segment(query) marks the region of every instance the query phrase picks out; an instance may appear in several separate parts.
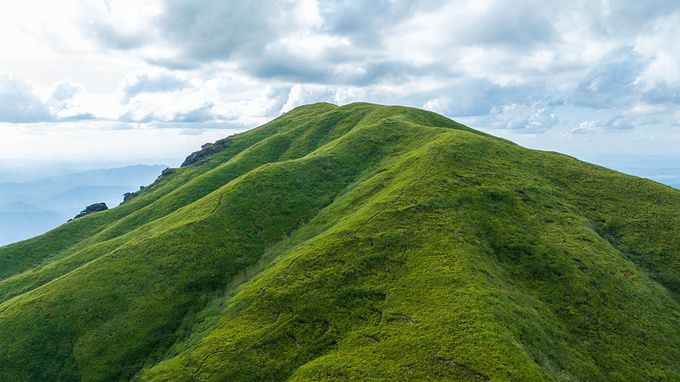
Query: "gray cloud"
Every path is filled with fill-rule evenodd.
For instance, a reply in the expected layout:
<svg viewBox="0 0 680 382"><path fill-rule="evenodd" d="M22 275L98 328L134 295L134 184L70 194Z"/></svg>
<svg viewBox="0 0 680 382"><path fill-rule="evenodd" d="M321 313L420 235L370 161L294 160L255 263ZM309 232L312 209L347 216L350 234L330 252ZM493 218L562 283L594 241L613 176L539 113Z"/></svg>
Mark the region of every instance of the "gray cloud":
<svg viewBox="0 0 680 382"><path fill-rule="evenodd" d="M44 101L38 97L32 85L21 77L13 74L0 73L0 121L14 123L61 122L66 122L90 120L98 119L93 113L76 111L71 109L70 101L79 93L83 91L82 86L63 80L54 85L48 99Z"/></svg>
<svg viewBox="0 0 680 382"><path fill-rule="evenodd" d="M216 115L212 112L213 104L211 103L205 103L200 107L186 112L178 113L174 116L170 122L190 122L194 123L199 122L205 122L212 121L216 119Z"/></svg>
<svg viewBox="0 0 680 382"><path fill-rule="evenodd" d="M117 23L121 20L112 19L111 14L113 5L110 0L105 0L99 4L103 3L105 9L98 8L94 3L82 2L79 16L80 26L85 35L97 41L103 46L114 49L121 50L129 50L141 47L152 42L153 38L152 30L148 30L148 26L138 26L134 29L127 28L127 30ZM135 17L131 14L126 17Z"/></svg>
<svg viewBox="0 0 680 382"><path fill-rule="evenodd" d="M35 93L32 86L21 77L13 74L0 73L0 121L14 123L25 123L49 121L53 120L53 117L46 106L38 97Z"/></svg>
<svg viewBox="0 0 680 382"><path fill-rule="evenodd" d="M596 124L598 122L592 121L582 123L576 128L572 129L571 134L577 135L594 134L598 134L603 132L603 129Z"/></svg>
<svg viewBox="0 0 680 382"><path fill-rule="evenodd" d="M578 86L573 93L572 101L575 105L605 109L629 105L639 97L639 90L637 80L647 64L646 59L635 53L631 47L623 47L612 55L612 57L594 68Z"/></svg>
<svg viewBox="0 0 680 382"><path fill-rule="evenodd" d="M367 51L360 52L364 48L375 48L382 45L385 34L389 33L389 29L409 18L417 9L428 9L441 5L443 1L427 1L416 3L402 0L356 1L320 1L318 7L321 18L318 25L313 15L301 16L303 2L285 2L269 0L254 2L227 2L212 0L198 3L187 0L163 0L164 11L157 21L156 26L165 40L179 49L179 54L173 57L150 58L151 62L186 68L192 65L199 66L211 61L233 59L247 63L258 62L263 58L278 59L276 51L281 39L299 32L347 38L353 51L358 50L362 59ZM347 61L357 53L349 54L344 48L327 53L335 58L335 63ZM313 58L302 56L308 61ZM284 66L289 72L291 67ZM278 52L291 53L284 50Z"/></svg>
<svg viewBox="0 0 680 382"><path fill-rule="evenodd" d="M515 49L530 49L537 44L552 41L559 37L550 20L542 14L542 7L536 2L526 1L498 2L488 7L486 11L469 15L462 14L456 15L459 19L454 23L450 23L455 35L454 39L465 45L477 45L506 46Z"/></svg>
<svg viewBox="0 0 680 382"><path fill-rule="evenodd" d="M671 124L674 126L680 126L680 111L678 111L674 113L671 118Z"/></svg>
<svg viewBox="0 0 680 382"><path fill-rule="evenodd" d="M83 88L68 81L61 81L54 86L50 99L56 102L63 102L67 101L71 99L78 93L83 90L81 89Z"/></svg>
<svg viewBox="0 0 680 382"><path fill-rule="evenodd" d="M642 30L647 28L658 19L680 11L680 3L674 1L660 0L648 0L644 1L630 0L603 1L602 5L603 9L596 15L602 15L606 21L606 31L609 33L638 33Z"/></svg>
<svg viewBox="0 0 680 382"><path fill-rule="evenodd" d="M83 24L84 31L94 39L106 46L114 49L127 50L138 48L144 46L149 40L141 33L129 32L124 32L117 29L115 25L91 19L87 19L89 20Z"/></svg>
<svg viewBox="0 0 680 382"><path fill-rule="evenodd" d="M62 80L53 86L50 96L45 103L46 106L54 119L58 121L76 121L96 119L94 114L73 109L72 109L73 98L84 91L83 87L79 84L75 84L67 80Z"/></svg>
<svg viewBox="0 0 680 382"><path fill-rule="evenodd" d="M90 121L99 119L93 114L91 113L82 113L76 115L64 117L59 119L59 121L67 122L84 121Z"/></svg>
<svg viewBox="0 0 680 382"><path fill-rule="evenodd" d="M153 111L141 111L135 108L129 110L119 117L120 121L139 123L191 123L195 124L215 121L222 118L213 111L214 104L207 102L197 107L189 110L177 111L164 114L160 114Z"/></svg>
<svg viewBox="0 0 680 382"><path fill-rule="evenodd" d="M39 43L31 51L39 60L20 59L12 70L23 70L39 87L16 76L0 78L0 121L65 123L71 129L175 128L189 134L200 134L204 129L257 126L297 105L320 101L342 104L358 101L424 107L471 125L535 147L577 147L593 137L562 139L572 132L616 139L633 153L641 142L654 142L671 153L677 146L680 103L680 55L676 46L680 35L680 2L664 0L610 0L606 1L474 0L264 0L260 2L168 0L132 1L72 1L84 35L79 37L67 22L41 24L41 19L23 29ZM48 87L66 76L73 80ZM613 142L606 150L619 150ZM87 91L75 82L89 86ZM11 128L17 131L32 127Z"/></svg>
<svg viewBox="0 0 680 382"><path fill-rule="evenodd" d="M134 110L128 110L120 116L119 115L118 120L122 122L133 123L150 123L159 120L154 113L149 112L142 114Z"/></svg>
<svg viewBox="0 0 680 382"><path fill-rule="evenodd" d="M202 99L190 111L154 110L150 103L137 107L133 104L123 119L139 122L157 121L206 123L234 113L215 94L223 91L226 99L235 99L225 87L204 92L172 72L180 70L205 80L225 69L260 86L267 84L294 90L259 105L261 115L268 115L302 102L328 101L337 103L367 101L430 107L451 117L478 117L489 126L521 132L542 132L559 124L578 124L582 119L560 109L596 109L603 113L596 126L582 126L582 130L622 130L644 126L628 117L614 118L635 108L654 111L680 103L680 87L660 74L653 50L669 50L662 38L653 41L653 48L641 49L641 38L655 35L661 21L680 11L680 4L662 0L565 3L530 0L485 2L430 0L417 2L402 0L330 0L237 2L174 0L160 0L162 11L135 30L94 19L84 28L109 49L131 50L149 64L167 69L167 73L155 76L143 73L123 86L123 104L140 94L172 92L192 87ZM674 51L663 59L678 58Z"/></svg>
<svg viewBox="0 0 680 382"><path fill-rule="evenodd" d="M618 131L631 130L635 128L634 118L617 115L613 115L602 121L590 121L581 123L578 127L573 129L571 133L574 134L599 134L607 132Z"/></svg>
<svg viewBox="0 0 680 382"><path fill-rule="evenodd" d="M672 87L667 84L660 84L642 92L641 96L641 100L646 103L651 104L664 104L671 103L676 104L680 103L680 88Z"/></svg>
<svg viewBox="0 0 680 382"><path fill-rule="evenodd" d="M186 0L164 0L164 11L157 21L157 26L163 33L163 37L171 44L179 48L179 57L174 57L185 64L193 63L195 67L211 61L229 59L235 54L261 54L268 43L272 42L295 23L286 19L291 15L286 13L294 3L284 3L273 1L243 2L225 2L217 0L203 1L199 3ZM165 58L170 62L171 58Z"/></svg>
<svg viewBox="0 0 680 382"><path fill-rule="evenodd" d="M505 105L537 105L549 104L551 99L545 95L547 91L542 83L532 83L501 86L485 79L475 79L462 81L447 87L435 93L439 100L445 100L446 107L441 110L444 114L452 116L482 116L491 113L494 108L499 108Z"/></svg>
<svg viewBox="0 0 680 382"><path fill-rule="evenodd" d="M86 24L84 28L95 35L99 42L111 49L126 50L154 44L170 48L173 53L169 55L143 55L147 63L173 70L190 70L215 62L232 62L247 74L257 78L309 83L368 84L390 75L396 77L405 72L423 71L428 68L417 68L390 58L382 46L390 28L408 19L416 8L426 9L438 6L442 1L432 1L416 4L406 1L371 1L321 2L318 10L328 19L312 14L313 8L302 10L303 2L283 2L270 0L253 3L211 0L198 3L186 0L163 0L163 13L153 21L153 30L139 31L140 38L131 34L124 36L112 29L93 20L96 27ZM321 36L326 40L306 43L297 41L306 36ZM154 42L140 36L163 36ZM313 55L303 51L309 48L317 49ZM293 42L289 47L284 41Z"/></svg>
<svg viewBox="0 0 680 382"><path fill-rule="evenodd" d="M607 14L602 27L607 29L633 16L628 7L614 1L607 9L602 5L585 3L572 6L525 0L515 2L493 1L483 6L474 7L464 1L450 2L438 0L419 2L395 0L363 1L359 0L304 2L282 2L271 0L251 3L210 0L198 3L187 0L161 0L163 12L151 21L149 30L139 31L140 37L123 37L110 31L99 35L118 37L100 38L101 42L113 49L132 49L144 44L164 46L174 53L163 55L148 55L143 57L151 64L174 70L187 70L215 62L229 62L252 77L307 83L322 83L352 85L368 85L386 77L397 79L403 74L426 75L433 65L423 67L396 59L388 48L387 41L404 32L404 27L418 30L421 25L409 25L419 14L437 15L441 24L437 35L424 36L426 44L436 43L437 50L431 58L441 67L451 66L459 58L447 56L467 46L505 49L506 57L495 65L495 69L527 76L550 77L550 73L543 73L522 67L528 55L537 49L555 52L563 47L565 30L557 30L555 20L563 20L566 15L577 14L585 17L588 30L597 34L603 19L591 20L587 13ZM319 51L312 55L298 50L299 46L287 44L310 35L345 41L339 45L325 45L319 41L299 42L307 47L315 46ZM652 7L630 4L630 8L643 8L645 17L651 20L673 9L663 1ZM558 71L580 70L579 65L563 64L551 67ZM313 14L317 8L302 9L304 3L318 5L318 15ZM155 36L154 42L142 36ZM347 68L360 69L352 74Z"/></svg>
<svg viewBox="0 0 680 382"><path fill-rule="evenodd" d="M419 1L418 2L401 0L392 1L388 0L365 1L353 0L339 2L333 0L321 2L322 14L327 24L325 30L332 34L348 37L354 46L369 48L381 47L384 38L390 30L411 18L415 12L433 10L439 8L448 2L439 0Z"/></svg>
<svg viewBox="0 0 680 382"><path fill-rule="evenodd" d="M250 75L263 79L274 79L299 83L353 86L367 86L376 84L380 82L394 84L404 83L413 78L422 76L445 75L448 69L435 65L417 66L397 60L384 59L376 60L356 60L348 59L340 65L341 60L336 61L332 59L316 61L310 61L298 56L284 53L268 59L252 62L247 70Z"/></svg>
<svg viewBox="0 0 680 382"><path fill-rule="evenodd" d="M298 57L289 57L279 57L276 59L255 61L249 66L247 70L249 74L262 79L277 79L288 80L293 82L314 83L322 83L331 78L328 68L313 62L309 62Z"/></svg>
<svg viewBox="0 0 680 382"><path fill-rule="evenodd" d="M124 96L122 100L123 103L127 103L133 97L142 93L167 92L181 90L192 85L188 81L179 78L173 74L167 73L163 73L155 76L148 73L143 73L133 77L131 80L130 78L123 87Z"/></svg>
<svg viewBox="0 0 680 382"><path fill-rule="evenodd" d="M513 130L516 133L540 133L556 125L560 121L552 110L536 105L524 105L512 104L507 105L500 109L494 109L490 114L487 120L488 126L493 128Z"/></svg>
<svg viewBox="0 0 680 382"><path fill-rule="evenodd" d="M634 128L635 124L633 123L633 119L621 116L613 116L602 122L601 126L606 129L611 130L630 130Z"/></svg>

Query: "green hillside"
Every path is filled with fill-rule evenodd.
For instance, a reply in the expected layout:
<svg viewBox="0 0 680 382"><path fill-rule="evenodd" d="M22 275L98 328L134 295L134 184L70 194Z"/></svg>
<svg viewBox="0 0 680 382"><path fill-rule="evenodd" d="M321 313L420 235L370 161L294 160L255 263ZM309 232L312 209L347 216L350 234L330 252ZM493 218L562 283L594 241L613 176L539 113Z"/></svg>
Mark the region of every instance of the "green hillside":
<svg viewBox="0 0 680 382"><path fill-rule="evenodd" d="M680 190L582 162L561 154L531 150L466 127L434 113L409 108L359 104L343 106L316 104L298 108L262 126L205 146L179 168L166 170L153 184L128 197L122 206L81 217L37 238L0 248L0 381L400 381L423 380L482 381L680 381Z"/></svg>

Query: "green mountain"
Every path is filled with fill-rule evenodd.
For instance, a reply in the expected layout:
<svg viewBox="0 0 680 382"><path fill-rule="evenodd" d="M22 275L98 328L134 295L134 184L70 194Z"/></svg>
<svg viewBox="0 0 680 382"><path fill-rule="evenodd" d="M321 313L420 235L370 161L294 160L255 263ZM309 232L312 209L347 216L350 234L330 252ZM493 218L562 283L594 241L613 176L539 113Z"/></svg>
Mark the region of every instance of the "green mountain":
<svg viewBox="0 0 680 382"><path fill-rule="evenodd" d="M434 113L403 107L316 104L297 108L263 126L204 146L179 168L166 170L153 184L127 197L121 206L76 219L36 238L0 248L0 381L352 381L389 380L516 381L680 381L680 190L612 171L556 153L531 150L466 127Z"/></svg>

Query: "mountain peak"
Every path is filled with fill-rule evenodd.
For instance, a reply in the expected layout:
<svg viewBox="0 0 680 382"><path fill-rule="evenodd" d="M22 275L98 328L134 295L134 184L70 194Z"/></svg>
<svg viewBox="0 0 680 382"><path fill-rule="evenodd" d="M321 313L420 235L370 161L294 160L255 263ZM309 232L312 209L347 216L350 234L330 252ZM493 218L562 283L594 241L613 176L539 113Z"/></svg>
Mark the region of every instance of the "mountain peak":
<svg viewBox="0 0 680 382"><path fill-rule="evenodd" d="M299 107L260 127L203 147L186 165L169 171L120 206L68 223L38 238L0 248L0 359L0 376L6 380L231 380L238 381L369 380L680 380L680 269L680 192L657 183L604 169L561 154L530 150L469 128L434 113L411 108L358 103L343 106L316 104Z"/></svg>

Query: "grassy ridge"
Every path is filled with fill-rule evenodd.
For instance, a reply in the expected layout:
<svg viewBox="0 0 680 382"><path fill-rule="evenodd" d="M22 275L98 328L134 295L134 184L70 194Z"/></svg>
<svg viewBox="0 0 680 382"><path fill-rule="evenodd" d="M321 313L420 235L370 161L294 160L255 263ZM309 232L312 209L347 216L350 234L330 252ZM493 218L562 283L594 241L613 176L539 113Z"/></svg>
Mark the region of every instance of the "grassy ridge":
<svg viewBox="0 0 680 382"><path fill-rule="evenodd" d="M597 234L594 223L584 217L584 209L567 204L565 190L536 186L551 185L551 179L569 180L568 173L551 168L537 169L534 165L547 155L448 131L449 140L433 140L375 176L362 182L366 194L357 189L317 216L323 222L327 213L344 218L344 222L304 243L237 295L226 310L238 308L238 315L224 314L211 334L187 345L191 349L142 374L142 380L149 378L173 380L178 375L200 379L248 380L243 371L254 380L295 379L416 379L585 380L678 379L673 353L678 344L677 303L671 295ZM558 158L586 171L603 170L568 158ZM497 171L509 156L516 159L517 170ZM673 191L648 182L652 190ZM612 174L622 182L632 181L628 176ZM364 210L352 211L348 206L363 205ZM625 197L628 191L622 188L616 197ZM652 310L647 304L652 300L657 304ZM365 205L367 193L372 201Z"/></svg>
<svg viewBox="0 0 680 382"><path fill-rule="evenodd" d="M342 106L316 104L296 109L262 127L229 138L228 148L197 163L172 171L120 207L73 221L41 237L0 249L0 373L6 380L301 380L671 380L680 379L680 337L679 272L680 191L590 165L562 155L529 150L473 130L435 114L414 109L361 104Z"/></svg>

